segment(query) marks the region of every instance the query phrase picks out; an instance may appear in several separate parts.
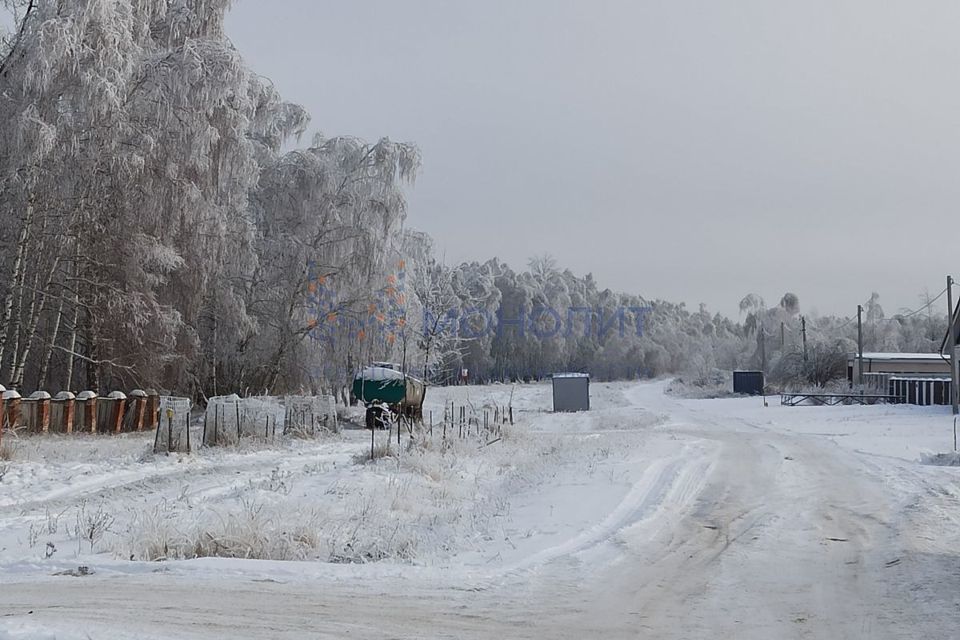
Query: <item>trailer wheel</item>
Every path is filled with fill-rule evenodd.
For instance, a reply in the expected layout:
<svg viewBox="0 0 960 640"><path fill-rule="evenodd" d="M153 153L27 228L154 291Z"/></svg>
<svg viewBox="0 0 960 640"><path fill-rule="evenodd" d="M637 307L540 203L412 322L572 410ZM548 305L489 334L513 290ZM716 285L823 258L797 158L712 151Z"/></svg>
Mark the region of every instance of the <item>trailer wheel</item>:
<svg viewBox="0 0 960 640"><path fill-rule="evenodd" d="M384 418L384 408L378 405L375 405L367 408L365 416L365 424L367 429L386 429L386 422Z"/></svg>

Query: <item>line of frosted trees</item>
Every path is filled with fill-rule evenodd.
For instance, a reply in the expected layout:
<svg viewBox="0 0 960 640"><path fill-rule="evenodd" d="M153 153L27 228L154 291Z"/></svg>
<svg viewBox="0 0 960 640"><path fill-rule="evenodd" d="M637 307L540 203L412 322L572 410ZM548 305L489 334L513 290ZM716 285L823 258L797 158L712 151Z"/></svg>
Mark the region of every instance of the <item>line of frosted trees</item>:
<svg viewBox="0 0 960 640"><path fill-rule="evenodd" d="M692 384L706 386L729 383L730 372L736 369L764 369L771 384L781 387L823 385L846 378L847 356L857 350L857 326L854 318L802 316L798 296L787 292L777 304L769 305L753 293L741 300L739 321L708 312L703 304L696 312L678 304L599 289L591 276L580 278L557 268L549 258L532 259L528 270L518 273L494 259L484 264L466 264L454 269L454 287L467 287L463 300L485 300L504 319L529 318L524 331L512 323L476 337L468 330L454 361L474 373L473 380L488 381L537 378L554 371L587 371L601 379L628 379L678 374ZM902 313L886 317L875 292L864 305L864 347L866 351L934 352L938 349L948 323L945 305L927 306L922 313ZM590 309L589 325L565 323L559 332L556 313L538 313L537 309ZM627 323L619 323L619 311L646 308L639 326L627 311ZM536 330L536 320L545 320L546 329ZM587 318L585 311L567 317ZM463 313L466 323L474 317Z"/></svg>
<svg viewBox="0 0 960 640"><path fill-rule="evenodd" d="M253 72L225 36L223 23L229 0L0 0L10 27L0 39L0 383L24 390L153 387L204 397L221 393L331 389L340 392L359 365L389 359L433 381L521 379L563 369L587 370L604 379L688 372L704 382L719 370L759 365L758 335L768 342L762 354L769 368L789 376L816 379L809 353L838 354L850 349L850 328L831 318L814 321L807 359L796 364L798 305L785 302L769 311L757 298L745 304L742 322L599 288L591 276L579 277L540 257L518 272L495 260L449 267L434 259L429 236L406 228L404 191L421 166L417 147L384 139L372 144L352 137L316 138L299 145L310 119L303 108L283 101L268 80ZM912 317L930 343L916 344L917 326L901 326L874 311L872 339L877 346L926 350L936 339L938 317ZM781 321L791 332L790 344L776 342Z"/></svg>
<svg viewBox="0 0 960 640"><path fill-rule="evenodd" d="M388 245L398 241L405 212L401 184L412 180L420 163L416 147L384 140L371 144L352 138L315 139L306 147L282 153L285 143L302 135L309 118L302 108L283 101L269 82L249 69L222 31L227 0L2 0L14 24L0 45L0 252L0 379L14 387L77 388L148 386L212 393L227 389L297 386L305 379L293 375L310 327L301 307L309 260L324 277L338 277L345 312L358 305L385 268Z"/></svg>

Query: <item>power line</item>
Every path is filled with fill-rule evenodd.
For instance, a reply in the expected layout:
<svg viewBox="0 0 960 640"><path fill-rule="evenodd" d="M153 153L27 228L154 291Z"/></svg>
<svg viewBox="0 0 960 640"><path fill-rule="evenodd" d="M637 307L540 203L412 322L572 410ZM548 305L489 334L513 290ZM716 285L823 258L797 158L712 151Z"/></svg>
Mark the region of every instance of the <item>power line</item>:
<svg viewBox="0 0 960 640"><path fill-rule="evenodd" d="M903 319L909 318L927 309L936 302L947 292L946 286L936 297L929 301L923 306L915 310L909 312L905 314L896 314L900 317L905 318Z"/></svg>
<svg viewBox="0 0 960 640"><path fill-rule="evenodd" d="M825 331L839 331L843 329L851 324L856 321L856 317L851 317L844 323L836 327L831 327L823 329L819 327L812 323L808 324L808 328L816 331L822 333Z"/></svg>
<svg viewBox="0 0 960 640"><path fill-rule="evenodd" d="M838 331L852 324L858 319L854 316L849 318L846 322L839 326L828 330L834 331ZM857 306L861 307L866 307L872 299L872 295L871 298ZM815 329L819 330L818 328L814 327Z"/></svg>
<svg viewBox="0 0 960 640"><path fill-rule="evenodd" d="M918 314L927 309L939 300L947 291L946 286L937 296L930 300L920 308L903 313L899 313L894 316L906 319ZM821 333L825 331L833 332L837 332L852 324L857 320L855 315L839 326L822 329L811 323L807 327ZM868 300L860 305L866 308L870 301Z"/></svg>

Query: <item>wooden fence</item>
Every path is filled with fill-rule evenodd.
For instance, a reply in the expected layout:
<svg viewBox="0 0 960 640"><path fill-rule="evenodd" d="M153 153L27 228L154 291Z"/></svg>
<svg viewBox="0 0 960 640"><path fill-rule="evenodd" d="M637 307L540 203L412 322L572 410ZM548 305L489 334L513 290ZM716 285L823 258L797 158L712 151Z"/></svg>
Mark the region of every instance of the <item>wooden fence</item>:
<svg viewBox="0 0 960 640"><path fill-rule="evenodd" d="M24 399L17 391L0 389L0 444L5 431L21 430L37 434L55 433L60 434L88 433L95 434L115 434L156 430L158 422L159 394L155 391L134 390L128 395L116 390L103 398L89 390L76 395L65 391L52 397L48 392L38 391Z"/></svg>

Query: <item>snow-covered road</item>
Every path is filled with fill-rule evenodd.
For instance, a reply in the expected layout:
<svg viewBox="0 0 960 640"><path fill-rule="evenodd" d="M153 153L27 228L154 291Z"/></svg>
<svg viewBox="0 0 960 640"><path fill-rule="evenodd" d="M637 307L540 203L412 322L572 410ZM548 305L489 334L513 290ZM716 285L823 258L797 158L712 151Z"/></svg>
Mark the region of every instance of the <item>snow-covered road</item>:
<svg viewBox="0 0 960 640"><path fill-rule="evenodd" d="M349 463L361 440L300 446L292 463L289 452L238 453L203 462L159 463L139 472L134 461L98 469L83 481L61 486L44 476L44 467L29 466L37 481L0 485L0 634L0 638L713 638L950 638L960 626L960 469L924 466L917 460L922 450L946 450L951 443L950 417L937 408L887 407L791 408L763 407L759 399L684 401L664 395L665 383L595 385L596 409L588 414L558 416L536 410L547 403L548 387L528 386L518 392L528 436L562 452L507 486L486 484L478 471L475 493L488 486L498 507L477 527L450 530L476 533L476 542L443 554L425 548L415 561L344 564L210 558L159 563L125 561L105 553L46 559L20 540L24 527L52 508L68 508L72 499L95 494L129 508L185 491L211 500L279 464L294 475L310 459L324 460L324 480L367 482L370 472ZM87 578L52 575L81 561L97 571ZM189 489L176 485L184 464L195 465ZM109 493L96 477L111 476ZM477 468L495 464L482 458Z"/></svg>

